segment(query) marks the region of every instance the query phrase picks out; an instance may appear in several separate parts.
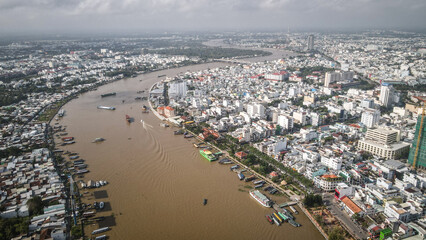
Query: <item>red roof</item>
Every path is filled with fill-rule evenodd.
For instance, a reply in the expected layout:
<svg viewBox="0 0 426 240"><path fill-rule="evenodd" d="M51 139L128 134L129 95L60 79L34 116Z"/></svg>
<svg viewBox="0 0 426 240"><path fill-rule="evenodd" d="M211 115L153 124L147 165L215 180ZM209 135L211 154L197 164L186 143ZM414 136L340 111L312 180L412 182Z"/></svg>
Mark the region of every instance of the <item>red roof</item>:
<svg viewBox="0 0 426 240"><path fill-rule="evenodd" d="M165 108L170 111L173 111L174 109L172 107L168 106Z"/></svg>
<svg viewBox="0 0 426 240"><path fill-rule="evenodd" d="M247 158L247 153L240 151L242 152L239 152L235 153L235 156L241 159L245 158L246 156Z"/></svg>

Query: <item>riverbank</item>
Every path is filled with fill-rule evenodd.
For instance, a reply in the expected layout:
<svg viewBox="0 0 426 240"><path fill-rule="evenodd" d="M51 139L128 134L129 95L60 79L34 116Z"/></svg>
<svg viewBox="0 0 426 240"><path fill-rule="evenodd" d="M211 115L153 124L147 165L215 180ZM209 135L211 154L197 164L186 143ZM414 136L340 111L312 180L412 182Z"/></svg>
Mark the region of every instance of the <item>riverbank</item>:
<svg viewBox="0 0 426 240"><path fill-rule="evenodd" d="M328 239L328 236L316 221L309 213L307 209L303 205L300 201L301 200L299 195L295 195L292 191L284 189L279 185L275 183L270 179L263 176L255 171L255 170L244 164L233 156L227 151L223 150L219 148L213 144L207 142L205 143L212 147L219 152L225 153L225 157L231 159L235 163L239 164L241 166L247 171L254 175L258 178L263 180L278 190L283 194L284 194L291 200L297 201L297 204L301 209L305 215L311 222L321 234L325 238L323 239ZM156 117L162 121L169 121L165 117L160 114L153 107L149 97L149 105L152 111ZM205 142L198 135L188 129L182 128L186 131L193 135L198 141ZM152 90L155 84L151 86L150 91ZM173 124L172 121L168 123Z"/></svg>

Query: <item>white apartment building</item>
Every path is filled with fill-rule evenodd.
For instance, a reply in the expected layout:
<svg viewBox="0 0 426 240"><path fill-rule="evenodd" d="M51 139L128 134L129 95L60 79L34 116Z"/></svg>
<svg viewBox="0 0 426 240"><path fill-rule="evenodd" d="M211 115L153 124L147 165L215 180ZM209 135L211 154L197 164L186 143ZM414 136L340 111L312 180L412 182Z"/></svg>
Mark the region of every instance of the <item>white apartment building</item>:
<svg viewBox="0 0 426 240"><path fill-rule="evenodd" d="M388 107L392 105L394 101L394 97L395 91L392 85L391 85L384 83L383 83L381 87L380 96L380 101L383 106Z"/></svg>
<svg viewBox="0 0 426 240"><path fill-rule="evenodd" d="M342 166L342 160L341 158L327 157L322 156L321 159L321 164L325 165L326 166L330 169L336 170L340 170Z"/></svg>
<svg viewBox="0 0 426 240"><path fill-rule="evenodd" d="M277 124L283 128L283 129L287 130L291 130L293 127L293 118L289 116L281 115L278 116Z"/></svg>
<svg viewBox="0 0 426 240"><path fill-rule="evenodd" d="M410 218L410 213L408 212L396 203L397 202L392 201L388 201L385 206L384 213L384 214L390 218L394 217L395 218L403 222L408 222Z"/></svg>
<svg viewBox="0 0 426 240"><path fill-rule="evenodd" d="M361 121L366 127L371 128L375 126L379 123L380 119L380 111L375 109L366 109L363 113L362 112Z"/></svg>
<svg viewBox="0 0 426 240"><path fill-rule="evenodd" d="M170 86L168 90L168 94L170 98L182 98L186 97L187 91L187 86L186 81L180 80L176 81L174 81L170 83Z"/></svg>

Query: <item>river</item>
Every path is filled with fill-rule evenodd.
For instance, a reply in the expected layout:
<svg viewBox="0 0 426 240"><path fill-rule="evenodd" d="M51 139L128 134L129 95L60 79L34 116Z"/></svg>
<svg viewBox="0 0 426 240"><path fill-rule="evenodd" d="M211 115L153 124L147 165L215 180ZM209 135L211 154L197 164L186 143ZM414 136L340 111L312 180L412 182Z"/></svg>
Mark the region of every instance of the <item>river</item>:
<svg viewBox="0 0 426 240"><path fill-rule="evenodd" d="M85 93L63 106L66 111L65 117L59 120L59 124L67 127L68 136L75 137L76 144L60 147L61 149L79 153L80 157L86 160L90 171L83 177L74 180L107 180L109 184L98 189L80 191L89 193L84 195L83 202L104 201L107 207L96 216L111 216L103 223L85 227L86 236L91 236L90 232L98 227L111 226L112 230L105 233L112 239L322 239L321 235L304 214L296 215L296 221L303 225L297 229L286 223L279 227L269 224L264 215L272 213L272 209L265 208L249 196L249 187L254 185L239 180L236 174L229 169L229 165L223 165L203 159L192 144L195 140L173 135L173 128L164 128L159 125L160 121L152 113L146 114L141 113L141 105L148 105L146 101L138 101L134 98L141 95L137 91L146 90L154 83L160 80L159 75L173 76L181 72L192 71L225 66L225 63L210 63L160 71L141 75L137 77L118 81L102 86L94 91ZM115 111L97 109L98 105L112 106L117 107ZM116 92L116 96L101 98L100 94ZM107 140L100 143L90 143L98 136ZM289 201L284 197L273 197L278 203ZM127 123L125 119L126 114L135 119L134 123ZM143 128L141 122L142 118L149 127ZM203 205L203 198L208 199L208 205Z"/></svg>

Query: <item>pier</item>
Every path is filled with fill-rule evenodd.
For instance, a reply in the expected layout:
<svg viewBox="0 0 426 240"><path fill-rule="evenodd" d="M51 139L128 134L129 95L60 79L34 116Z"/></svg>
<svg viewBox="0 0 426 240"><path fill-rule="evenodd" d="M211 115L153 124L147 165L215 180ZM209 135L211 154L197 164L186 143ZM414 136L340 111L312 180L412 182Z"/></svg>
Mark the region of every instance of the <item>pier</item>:
<svg viewBox="0 0 426 240"><path fill-rule="evenodd" d="M292 206L297 204L297 202L293 201L289 201L291 202L286 202L278 205L280 206L278 207L283 208L288 206Z"/></svg>

